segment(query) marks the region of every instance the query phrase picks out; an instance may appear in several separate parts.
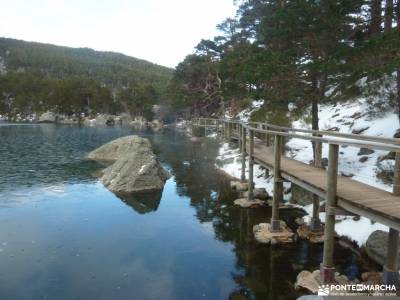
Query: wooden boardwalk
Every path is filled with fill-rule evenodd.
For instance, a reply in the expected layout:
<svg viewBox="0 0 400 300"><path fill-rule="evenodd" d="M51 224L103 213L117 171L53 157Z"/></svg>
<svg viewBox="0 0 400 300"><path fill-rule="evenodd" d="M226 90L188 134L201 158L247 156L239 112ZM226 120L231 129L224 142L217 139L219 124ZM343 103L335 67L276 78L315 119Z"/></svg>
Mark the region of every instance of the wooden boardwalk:
<svg viewBox="0 0 400 300"><path fill-rule="evenodd" d="M310 227L312 231L321 230L319 215L319 197L326 200L326 212L324 230L324 239L323 260L321 264L321 276L324 283L334 282L334 268L333 257L335 234L335 215L360 215L385 225L389 227L386 262L384 268L383 277L385 284L399 284L399 261L398 257L400 236L400 139L367 136L335 132L290 128L264 123L246 123L223 119L215 119L199 118L192 121L192 126L204 127L206 132L208 127L213 127L226 138L238 140L242 156L242 169L241 180L245 180L246 156L248 157L248 201L253 201L254 175L253 169L255 162L273 171L274 189L273 187L272 215L269 228L273 232L278 233L282 231L279 215L279 204L283 199L283 180L288 181L297 185L313 194L313 209ZM393 193L382 190L347 177L338 175L339 147L348 146L371 149L376 149L394 152L395 156L393 187ZM314 149L314 165L304 163L281 154L286 138L306 139L313 143ZM321 168L322 156L322 146L324 143L329 145L328 169Z"/></svg>
<svg viewBox="0 0 400 300"><path fill-rule="evenodd" d="M338 206L357 215L362 215L393 228L400 230L400 197L393 194L360 182L347 177L338 175L337 182L337 188ZM324 199L326 198L327 184L327 173L325 169L316 168L312 166L290 158L282 156L281 161L281 175L286 180L294 183L310 191ZM273 170L274 166L274 152L272 147L267 147L262 140L255 139L254 148L254 160L268 169Z"/></svg>

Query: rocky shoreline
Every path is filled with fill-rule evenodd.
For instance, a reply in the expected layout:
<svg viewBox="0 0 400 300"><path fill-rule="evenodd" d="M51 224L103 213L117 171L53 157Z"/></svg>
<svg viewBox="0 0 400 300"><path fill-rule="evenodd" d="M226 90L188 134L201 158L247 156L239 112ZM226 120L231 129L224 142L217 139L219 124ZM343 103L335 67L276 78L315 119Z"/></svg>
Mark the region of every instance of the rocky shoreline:
<svg viewBox="0 0 400 300"><path fill-rule="evenodd" d="M106 114L99 114L88 116L84 114L74 114L70 115L60 114L48 111L39 115L34 113L29 115L17 114L10 116L4 115L0 115L0 122L25 123L45 123L54 124L77 125L93 127L96 126L131 126L139 128L145 128L149 127L157 129L167 126L158 120L149 121L141 116L132 117L129 113L123 113L118 115Z"/></svg>

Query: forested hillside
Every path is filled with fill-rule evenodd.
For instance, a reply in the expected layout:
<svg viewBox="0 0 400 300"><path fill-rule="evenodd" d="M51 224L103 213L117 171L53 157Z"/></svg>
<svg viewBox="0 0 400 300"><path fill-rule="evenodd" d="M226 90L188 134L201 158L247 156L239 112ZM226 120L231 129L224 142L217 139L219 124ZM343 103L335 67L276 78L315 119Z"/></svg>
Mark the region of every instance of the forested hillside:
<svg viewBox="0 0 400 300"><path fill-rule="evenodd" d="M195 49L195 53L187 56L177 67L169 88L171 104L178 108L182 107L191 108L192 113L206 115L224 115L229 112L240 111L254 100L261 99L265 100L263 106L254 117L276 123L289 122L284 118L289 110L294 114L309 116L313 129L318 129L318 105L325 103L334 103L361 98L366 99L370 102L369 109L372 114L388 110L400 113L400 0L340 0L336 1L324 0L315 1L303 0L237 0L238 7L236 18L228 19L217 27L222 34L210 40L201 40Z"/></svg>
<svg viewBox="0 0 400 300"><path fill-rule="evenodd" d="M116 53L95 51L87 48L78 49L23 41L5 38L0 38L0 114L23 114L38 113L48 110L67 114L80 113L93 114L97 112L109 113L128 112L137 115L147 115L151 113L151 106L159 101L172 74L172 69L161 66L142 60Z"/></svg>

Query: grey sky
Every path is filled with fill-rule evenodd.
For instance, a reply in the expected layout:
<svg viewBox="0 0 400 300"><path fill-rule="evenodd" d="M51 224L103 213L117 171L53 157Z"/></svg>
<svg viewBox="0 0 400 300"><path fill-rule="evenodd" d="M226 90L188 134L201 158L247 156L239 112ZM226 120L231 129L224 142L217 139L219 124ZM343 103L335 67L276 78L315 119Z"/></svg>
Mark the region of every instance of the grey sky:
<svg viewBox="0 0 400 300"><path fill-rule="evenodd" d="M102 0L0 0L0 36L49 43L74 47L89 47L98 50L114 51L144 59L160 64L173 67L178 63L189 53L193 52L193 47L203 38L211 38L216 33L215 26L226 18L234 15L236 9L231 0Z"/></svg>

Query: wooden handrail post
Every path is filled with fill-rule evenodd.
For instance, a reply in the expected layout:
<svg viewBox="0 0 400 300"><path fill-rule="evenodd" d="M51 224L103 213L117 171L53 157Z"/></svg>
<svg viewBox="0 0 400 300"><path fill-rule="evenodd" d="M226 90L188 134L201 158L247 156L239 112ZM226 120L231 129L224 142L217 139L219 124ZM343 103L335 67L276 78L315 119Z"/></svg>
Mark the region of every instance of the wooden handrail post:
<svg viewBox="0 0 400 300"><path fill-rule="evenodd" d="M253 177L254 165L254 131L250 129L249 130L249 170L248 189L248 200L251 201L254 199L253 191L254 185Z"/></svg>
<svg viewBox="0 0 400 300"><path fill-rule="evenodd" d="M270 145L270 135L271 134L267 133L265 135L265 142L267 147L271 146ZM269 130L269 127L267 126L265 126L265 130Z"/></svg>
<svg viewBox="0 0 400 300"><path fill-rule="evenodd" d="M315 142L315 151L314 162L314 166L318 168L322 168L322 143L320 142Z"/></svg>
<svg viewBox="0 0 400 300"><path fill-rule="evenodd" d="M227 132L226 128L227 124L226 126L226 121L224 118L223 123L223 137L226 138L226 130Z"/></svg>
<svg viewBox="0 0 400 300"><path fill-rule="evenodd" d="M285 154L285 150L286 138L285 136L281 136L281 154ZM283 129L282 132L285 132Z"/></svg>
<svg viewBox="0 0 400 300"><path fill-rule="evenodd" d="M271 227L271 231L281 231L282 229L280 225L279 212L279 205L283 199L283 181L281 175L281 161L282 149L281 151L282 143L282 136L278 135L275 135L274 142L274 166L273 170L274 178L274 186L273 195L272 208Z"/></svg>
<svg viewBox="0 0 400 300"><path fill-rule="evenodd" d="M242 156L242 165L241 176L241 180L244 181L246 180L245 172L246 166L246 130L245 126L242 126L242 130L241 134L242 136Z"/></svg>
<svg viewBox="0 0 400 300"><path fill-rule="evenodd" d="M399 265L398 257L399 249L399 232L391 227L389 231L387 250L387 257L384 268L383 273L384 283L390 285L394 285L399 286L399 271L398 273ZM400 153L396 152L395 157L394 175L393 182L393 194L400 197Z"/></svg>
<svg viewBox="0 0 400 300"><path fill-rule="evenodd" d="M326 215L324 235L323 261L321 267L321 276L324 283L330 283L334 282L334 270L333 257L335 237L335 215L327 213ZM329 144L329 152L327 178L327 184L326 191L327 189L326 204L326 211L329 212L331 207L337 207L337 183L338 161L339 146L334 144Z"/></svg>
<svg viewBox="0 0 400 300"><path fill-rule="evenodd" d="M397 196L400 196L400 153L396 151L395 156L395 164L394 169L393 188L393 194Z"/></svg>

